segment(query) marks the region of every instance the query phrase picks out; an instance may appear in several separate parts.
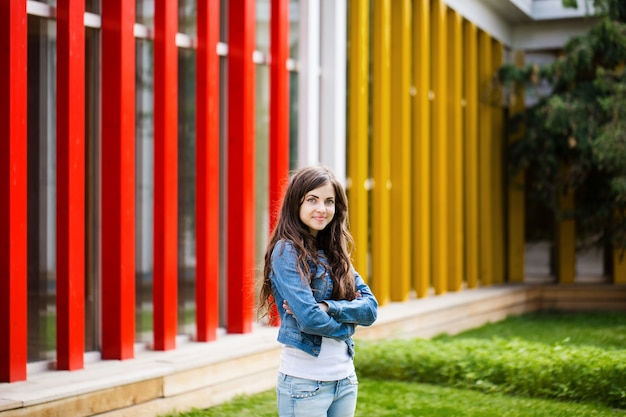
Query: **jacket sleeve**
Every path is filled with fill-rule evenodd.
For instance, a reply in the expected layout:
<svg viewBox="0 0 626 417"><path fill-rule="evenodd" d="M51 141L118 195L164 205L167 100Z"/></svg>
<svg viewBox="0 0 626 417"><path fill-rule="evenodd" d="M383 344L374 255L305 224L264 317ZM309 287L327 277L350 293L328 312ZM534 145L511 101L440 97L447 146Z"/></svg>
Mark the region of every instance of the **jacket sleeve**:
<svg viewBox="0 0 626 417"><path fill-rule="evenodd" d="M356 290L360 292L361 296L351 301L345 300L323 300L329 306L328 314L339 322L346 323L350 323L363 326L369 326L374 323L377 318L378 303L375 297L372 293L370 289L357 272L353 270L355 277L355 284Z"/></svg>
<svg viewBox="0 0 626 417"><path fill-rule="evenodd" d="M301 332L343 340L347 339L354 334L354 325L350 323L341 323L322 310L315 299L308 283L300 277L296 264L297 260L296 251L290 243L278 242L272 253L272 280L274 287L274 296L281 319L286 320L292 319L286 313L282 306L284 300L286 300Z"/></svg>

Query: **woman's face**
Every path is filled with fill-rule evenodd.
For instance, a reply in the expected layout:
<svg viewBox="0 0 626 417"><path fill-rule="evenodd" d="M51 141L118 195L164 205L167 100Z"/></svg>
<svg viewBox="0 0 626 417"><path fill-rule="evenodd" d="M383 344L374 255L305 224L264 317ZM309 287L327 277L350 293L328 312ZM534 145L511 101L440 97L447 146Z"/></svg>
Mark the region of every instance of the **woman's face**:
<svg viewBox="0 0 626 417"><path fill-rule="evenodd" d="M322 230L330 223L334 216L335 212L335 190L330 182L306 193L300 207L299 215L301 220L309 229L313 236L317 236L318 231Z"/></svg>

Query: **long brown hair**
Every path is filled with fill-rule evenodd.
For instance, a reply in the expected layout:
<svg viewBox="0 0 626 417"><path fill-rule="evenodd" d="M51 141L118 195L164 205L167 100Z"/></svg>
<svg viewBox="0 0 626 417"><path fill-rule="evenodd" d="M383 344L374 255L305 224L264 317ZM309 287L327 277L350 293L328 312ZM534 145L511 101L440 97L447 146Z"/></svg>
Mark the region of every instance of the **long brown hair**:
<svg viewBox="0 0 626 417"><path fill-rule="evenodd" d="M329 168L322 166L311 166L296 170L291 176L283 200L276 226L270 238L264 258L263 283L260 294L259 314L265 316L274 304L271 287L271 257L276 244L281 240L290 242L297 251L297 268L303 280L311 284L312 278L309 262L327 269L333 281L332 299L344 299L351 300L356 297L354 276L350 260L350 252L353 242L347 226L348 218L348 204L346 194L343 187ZM310 233L309 229L300 219L300 207L307 192L331 183L335 192L335 213L331 222L314 236ZM329 266L324 266L317 255L320 249L324 251Z"/></svg>

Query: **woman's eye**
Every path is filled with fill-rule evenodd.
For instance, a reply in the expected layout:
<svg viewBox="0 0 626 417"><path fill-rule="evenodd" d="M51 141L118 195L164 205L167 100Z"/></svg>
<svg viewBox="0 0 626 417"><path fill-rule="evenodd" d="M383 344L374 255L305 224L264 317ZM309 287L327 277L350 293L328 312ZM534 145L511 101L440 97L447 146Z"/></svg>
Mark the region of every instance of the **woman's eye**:
<svg viewBox="0 0 626 417"><path fill-rule="evenodd" d="M334 205L334 201L332 200L327 200L326 203L326 205L330 206Z"/></svg>
<svg viewBox="0 0 626 417"><path fill-rule="evenodd" d="M316 199L312 197L309 197L307 200L307 202L311 203L315 203L316 201Z"/></svg>

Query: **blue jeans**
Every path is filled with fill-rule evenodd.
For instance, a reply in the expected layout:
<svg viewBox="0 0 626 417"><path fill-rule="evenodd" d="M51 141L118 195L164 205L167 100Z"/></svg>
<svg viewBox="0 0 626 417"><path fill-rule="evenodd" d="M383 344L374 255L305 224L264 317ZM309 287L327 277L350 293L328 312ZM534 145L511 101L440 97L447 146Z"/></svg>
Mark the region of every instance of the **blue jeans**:
<svg viewBox="0 0 626 417"><path fill-rule="evenodd" d="M278 417L353 417L355 412L358 389L358 381L355 373L344 379L337 381L318 381L299 378L286 375L279 372L277 386Z"/></svg>

